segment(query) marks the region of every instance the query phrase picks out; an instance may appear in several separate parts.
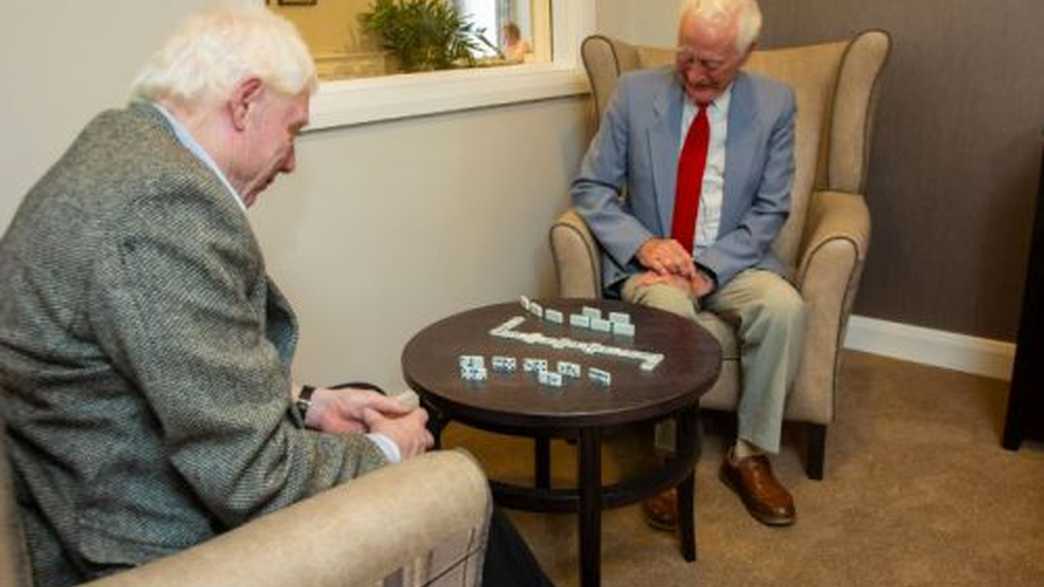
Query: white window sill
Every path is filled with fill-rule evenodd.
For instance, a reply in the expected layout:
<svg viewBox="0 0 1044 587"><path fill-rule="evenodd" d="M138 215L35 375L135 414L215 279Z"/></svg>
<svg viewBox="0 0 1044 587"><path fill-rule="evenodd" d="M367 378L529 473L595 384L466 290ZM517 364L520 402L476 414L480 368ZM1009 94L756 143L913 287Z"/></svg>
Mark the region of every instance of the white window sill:
<svg viewBox="0 0 1044 587"><path fill-rule="evenodd" d="M312 99L309 131L442 113L590 93L589 83L583 69L548 63L407 74L341 81L324 82Z"/></svg>

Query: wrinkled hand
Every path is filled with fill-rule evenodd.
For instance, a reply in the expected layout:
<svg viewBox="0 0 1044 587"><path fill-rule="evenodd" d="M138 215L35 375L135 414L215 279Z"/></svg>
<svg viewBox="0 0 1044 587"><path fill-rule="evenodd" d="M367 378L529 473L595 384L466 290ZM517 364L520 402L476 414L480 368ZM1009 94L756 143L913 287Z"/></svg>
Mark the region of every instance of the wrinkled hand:
<svg viewBox="0 0 1044 587"><path fill-rule="evenodd" d="M370 432L382 434L391 439L398 447L403 461L423 453L434 445L434 439L431 433L425 428L428 418L428 413L422 408L418 408L403 416L395 417L388 417L370 408L365 408L363 412L364 421Z"/></svg>
<svg viewBox="0 0 1044 587"><path fill-rule="evenodd" d="M651 238L643 243L639 248L636 254L637 259L641 265L661 275L677 275L687 278L692 278L696 272L691 252L686 250L675 239L659 238Z"/></svg>
<svg viewBox="0 0 1044 587"><path fill-rule="evenodd" d="M685 292L690 298L697 300L710 293L714 287L713 281L702 271L695 271L691 279L683 276L674 274L662 275L653 271L647 271L637 278L637 286L647 286L659 283L665 284Z"/></svg>
<svg viewBox="0 0 1044 587"><path fill-rule="evenodd" d="M415 409L393 398L388 397L374 391L354 388L345 388L336 390L321 388L313 392L311 405L305 415L305 425L329 433L360 433L371 432L364 417L365 410L370 409L389 417L405 416Z"/></svg>

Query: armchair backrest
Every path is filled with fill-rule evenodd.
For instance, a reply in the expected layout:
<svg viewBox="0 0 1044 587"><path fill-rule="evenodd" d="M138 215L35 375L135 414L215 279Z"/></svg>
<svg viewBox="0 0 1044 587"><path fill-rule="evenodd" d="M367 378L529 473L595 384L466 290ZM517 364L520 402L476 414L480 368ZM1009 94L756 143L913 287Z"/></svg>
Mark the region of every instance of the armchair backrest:
<svg viewBox="0 0 1044 587"><path fill-rule="evenodd" d="M803 234L807 211L813 191L826 190L865 194L872 123L877 100L877 80L890 52L890 37L883 31L866 31L847 41L780 49L755 51L744 69L787 83L795 90L798 110L795 133L795 151L796 165L790 217L774 244L774 250L781 259L794 267ZM581 52L591 83L597 115L600 119L622 73L634 69L673 66L674 54L672 49L635 46L597 34L584 40Z"/></svg>

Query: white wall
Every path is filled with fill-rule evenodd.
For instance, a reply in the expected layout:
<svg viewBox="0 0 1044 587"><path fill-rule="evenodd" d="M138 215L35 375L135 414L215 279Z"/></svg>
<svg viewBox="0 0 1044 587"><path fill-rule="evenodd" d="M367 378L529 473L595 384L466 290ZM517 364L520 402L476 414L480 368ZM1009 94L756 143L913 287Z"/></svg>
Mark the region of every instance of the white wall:
<svg viewBox="0 0 1044 587"><path fill-rule="evenodd" d="M320 383L353 378L400 386L399 353L410 336L422 326L442 316L480 304L553 293L555 284L546 235L550 221L568 205L566 191L587 143L587 100L576 97L305 134L299 145L297 174L279 180L250 212L273 275L294 303L303 324L296 371L300 379ZM6 187L0 197L0 231L6 227L24 193L52 164L90 117L101 109L122 105L134 71L184 14L207 1L145 2L138 0L11 2L0 22L0 73L5 81L5 108L0 111L3 147L0 151L0 174Z"/></svg>
<svg viewBox="0 0 1044 587"><path fill-rule="evenodd" d="M547 230L553 218L567 206L567 189L585 148L587 101L572 99L549 101L308 134L299 143L297 173L279 180L251 211L272 272L295 305L303 325L297 365L300 376L323 383L354 376L398 385L400 352L410 336L427 323L476 305L517 299L518 295L552 295L556 286L547 241Z"/></svg>
<svg viewBox="0 0 1044 587"><path fill-rule="evenodd" d="M101 109L119 106L126 102L127 89L144 56L156 49L178 19L192 9L206 4L206 0L181 0L174 2L131 0L42 0L29 2L6 2L0 20L0 74L3 80L3 106L0 110L0 175L3 179L3 190L0 194L0 229L7 226L22 195L61 154L87 121Z"/></svg>
<svg viewBox="0 0 1044 587"><path fill-rule="evenodd" d="M597 29L600 33L632 43L638 44L669 47L677 45L677 20L680 0L597 0Z"/></svg>

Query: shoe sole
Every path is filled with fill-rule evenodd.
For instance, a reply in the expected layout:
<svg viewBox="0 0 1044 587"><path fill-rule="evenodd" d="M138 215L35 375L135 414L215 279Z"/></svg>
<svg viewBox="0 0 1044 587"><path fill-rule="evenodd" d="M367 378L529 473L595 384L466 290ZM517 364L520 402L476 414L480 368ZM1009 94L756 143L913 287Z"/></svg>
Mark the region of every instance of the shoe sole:
<svg viewBox="0 0 1044 587"><path fill-rule="evenodd" d="M739 497L751 517L765 525L773 527L784 527L793 525L797 518L796 514L792 517L777 517L763 514L750 506L743 494L728 477L722 468L719 468L719 478L723 484Z"/></svg>
<svg viewBox="0 0 1044 587"><path fill-rule="evenodd" d="M652 516L643 503L641 508L644 519L647 525L654 529L669 532L677 530L677 523L673 524L663 522Z"/></svg>
<svg viewBox="0 0 1044 587"><path fill-rule="evenodd" d="M643 510L643 517L647 525L656 530L668 532L672 532L677 530L677 526L675 523L674 525L660 522L651 517Z"/></svg>

